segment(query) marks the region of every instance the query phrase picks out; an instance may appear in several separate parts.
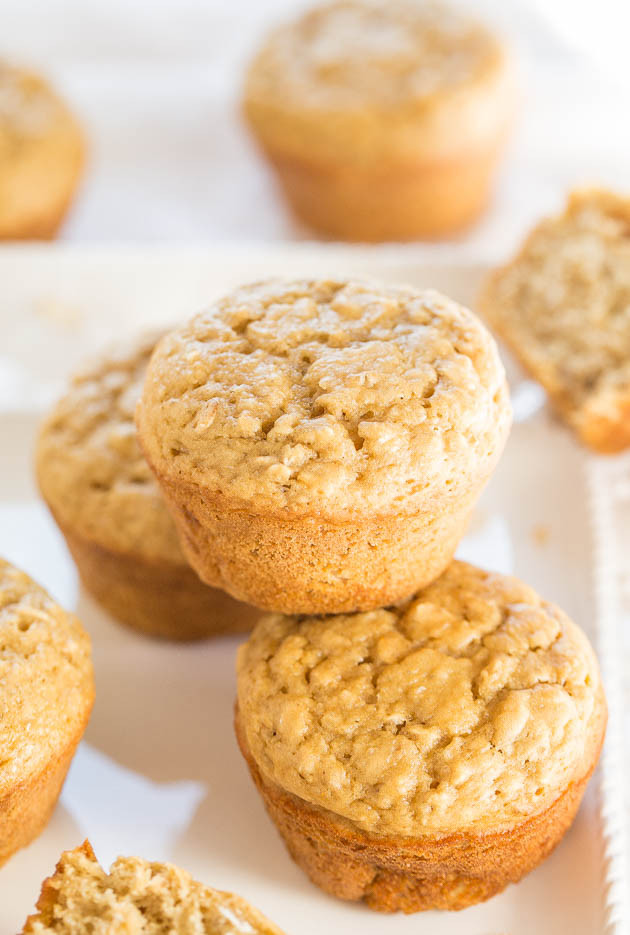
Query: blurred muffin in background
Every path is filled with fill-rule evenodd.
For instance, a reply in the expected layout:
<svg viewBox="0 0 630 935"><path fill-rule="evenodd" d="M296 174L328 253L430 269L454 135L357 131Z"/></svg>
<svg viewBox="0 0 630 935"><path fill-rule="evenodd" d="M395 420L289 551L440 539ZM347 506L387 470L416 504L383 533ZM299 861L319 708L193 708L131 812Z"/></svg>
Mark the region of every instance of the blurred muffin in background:
<svg viewBox="0 0 630 935"><path fill-rule="evenodd" d="M315 229L343 240L376 241L442 237L463 229L478 217L487 201L493 173L510 125L514 102L514 87L510 65L502 44L479 23L439 3L408 0L333 0L272 33L250 66L245 85L244 106L247 120L273 167L296 214Z"/></svg>
<svg viewBox="0 0 630 935"><path fill-rule="evenodd" d="M84 159L84 140L79 125L65 104L42 78L31 72L0 62L0 240L47 239L54 236L66 213L77 185Z"/></svg>

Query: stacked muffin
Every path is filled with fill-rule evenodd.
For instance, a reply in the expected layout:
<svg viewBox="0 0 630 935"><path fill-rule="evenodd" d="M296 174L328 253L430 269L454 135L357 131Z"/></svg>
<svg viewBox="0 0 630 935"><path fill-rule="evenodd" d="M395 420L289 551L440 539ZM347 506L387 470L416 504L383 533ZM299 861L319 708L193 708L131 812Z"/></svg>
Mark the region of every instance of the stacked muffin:
<svg viewBox="0 0 630 935"><path fill-rule="evenodd" d="M570 826L600 751L607 713L596 661L585 637L566 616L519 581L452 561L472 508L496 464L509 431L510 409L505 375L493 339L473 313L432 290L345 281L270 281L241 287L157 342L153 335L101 360L80 374L41 429L37 460L40 486L75 558L85 585L116 618L147 633L181 640L250 629L260 609L268 611L238 654L237 738L254 780L294 860L328 893L382 910L458 909L492 896L541 862Z"/></svg>
<svg viewBox="0 0 630 935"><path fill-rule="evenodd" d="M605 727L606 709L596 662L584 635L562 612L516 580L451 561L474 503L500 456L511 421L505 377L493 340L474 314L435 292L360 282L272 281L240 288L161 340L151 358L136 415L140 442L176 524L183 553L205 583L273 613L261 619L238 655L237 737L255 782L295 861L329 893L383 910L457 909L489 897L527 872L548 854L571 823L597 759Z"/></svg>

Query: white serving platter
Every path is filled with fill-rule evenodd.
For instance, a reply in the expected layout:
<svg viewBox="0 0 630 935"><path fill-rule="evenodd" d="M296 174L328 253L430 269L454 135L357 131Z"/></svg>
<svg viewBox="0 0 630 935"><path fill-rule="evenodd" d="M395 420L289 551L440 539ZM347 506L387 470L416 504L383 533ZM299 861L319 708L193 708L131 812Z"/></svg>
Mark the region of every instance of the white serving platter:
<svg viewBox="0 0 630 935"><path fill-rule="evenodd" d="M65 606L77 611L93 639L97 694L92 718L51 822L39 839L0 868L0 935L17 933L61 852L89 837L103 864L123 853L176 862L202 881L249 897L290 935L319 935L323 932L373 935L619 935L626 930L622 801L625 776L617 749L609 752L591 782L575 824L552 856L525 880L486 903L462 912L385 916L324 896L291 862L256 793L236 747L232 729L235 638L184 646L156 643L118 626L82 590L62 539L38 497L32 478L32 444L39 418L73 366L104 343L151 325L176 322L234 283L274 275L367 275L434 286L472 304L483 268L423 265L412 249L293 246L287 247L204 247L169 249L3 248L0 261L0 553L33 575ZM593 570L601 567L591 530L586 456L540 402L540 396L515 372L511 374L518 418L501 463L480 504L459 554L483 566L517 574L568 611L600 649L611 705L611 734L619 734L621 709L618 669L608 663L615 652L614 620L600 613L600 587Z"/></svg>

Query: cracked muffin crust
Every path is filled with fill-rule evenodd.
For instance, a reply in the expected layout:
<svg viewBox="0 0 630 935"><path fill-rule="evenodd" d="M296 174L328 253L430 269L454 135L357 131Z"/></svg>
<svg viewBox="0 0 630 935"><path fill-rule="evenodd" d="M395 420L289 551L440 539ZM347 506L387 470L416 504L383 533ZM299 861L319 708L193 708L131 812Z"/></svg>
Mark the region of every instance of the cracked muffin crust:
<svg viewBox="0 0 630 935"><path fill-rule="evenodd" d="M468 310L433 291L358 282L311 281L273 281L242 287L161 340L151 361L137 415L141 445L173 509L187 556L204 579L269 610L320 612L378 606L404 596L439 573L448 562L475 499L497 461L509 428L510 412L504 373L491 336Z"/></svg>
<svg viewBox="0 0 630 935"><path fill-rule="evenodd" d="M129 935L170 935L176 931L192 935L282 935L279 929L242 898L198 883L186 872L170 864L145 861L136 857L118 857L108 873L100 867L88 841L81 846L63 854L53 875L44 882L37 906L38 912L27 919L22 935L82 935L87 931L96 935L118 935L123 931Z"/></svg>
<svg viewBox="0 0 630 935"><path fill-rule="evenodd" d="M186 562L179 545L173 521L138 444L133 414L157 334L148 334L95 360L74 378L66 395L60 400L40 430L36 456L39 487L65 537L86 587L117 619L153 635L179 639L192 639L251 627L257 615L253 609L232 600L228 595L204 585Z"/></svg>
<svg viewBox="0 0 630 935"><path fill-rule="evenodd" d="M0 239L50 238L55 234L70 204L84 162L84 143L79 126L65 104L40 76L0 61Z"/></svg>
<svg viewBox="0 0 630 935"><path fill-rule="evenodd" d="M269 810L295 858L316 882L343 898L364 898L377 909L457 908L493 894L532 868L562 836L574 815L601 746L605 723L605 704L596 660L585 636L562 612L517 580L455 562L435 583L399 605L369 613L328 617L264 616L239 654L237 729L241 746Z"/></svg>
<svg viewBox="0 0 630 935"><path fill-rule="evenodd" d="M94 697L90 642L78 619L58 606L45 591L24 573L0 558L0 866L17 850L31 842L45 827L56 802L73 755L87 723Z"/></svg>
<svg viewBox="0 0 630 935"><path fill-rule="evenodd" d="M616 453L630 445L630 201L605 190L582 190L570 194L564 214L544 220L533 230L515 259L492 274L480 298L480 312L506 341L530 374L542 383L557 410L582 441L600 453Z"/></svg>
<svg viewBox="0 0 630 935"><path fill-rule="evenodd" d="M442 3L393 0L385 4L370 0L338 0L318 6L271 33L249 67L244 90L244 109L247 120L274 168L297 215L314 227L343 238L377 240L443 235L470 222L482 208L511 115L513 92L511 70L501 43L479 23Z"/></svg>

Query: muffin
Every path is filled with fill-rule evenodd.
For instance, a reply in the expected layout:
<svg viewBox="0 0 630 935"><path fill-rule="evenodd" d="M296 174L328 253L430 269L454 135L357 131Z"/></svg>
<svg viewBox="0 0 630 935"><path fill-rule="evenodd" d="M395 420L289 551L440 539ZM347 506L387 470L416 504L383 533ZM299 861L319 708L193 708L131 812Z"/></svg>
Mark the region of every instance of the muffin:
<svg viewBox="0 0 630 935"><path fill-rule="evenodd" d="M82 846L64 853L57 865L54 875L44 882L36 913L28 918L22 931L23 935L83 935L88 931L94 935L119 935L123 932L133 935L171 935L176 932L191 935L282 935L279 929L243 899L230 893L218 891L193 880L188 873L170 864L149 862L136 857L116 859L108 874L100 866L88 841Z"/></svg>
<svg viewBox="0 0 630 935"><path fill-rule="evenodd" d="M70 763L87 724L94 697L93 676L89 639L75 616L67 613L52 600L46 592L25 574L0 558L0 866L16 851L30 843L45 827L56 803Z"/></svg>
<svg viewBox="0 0 630 935"><path fill-rule="evenodd" d="M86 588L118 620L149 635L187 641L251 628L258 614L254 609L237 602L224 593L204 585L188 565L180 549L173 522L138 445L133 415L156 335L146 335L132 343L112 351L79 374L41 428L36 451L37 476L41 492L65 538Z"/></svg>
<svg viewBox="0 0 630 935"><path fill-rule="evenodd" d="M170 505L186 555L203 580L261 608L288 613L322 613L372 609L399 600L437 577L450 561L475 501L496 463L509 429L510 411L504 373L492 338L472 313L434 291L362 282L270 281L244 287L219 300L185 326L164 337L152 357L136 417L141 445Z"/></svg>
<svg viewBox="0 0 630 935"><path fill-rule="evenodd" d="M84 145L82 133L76 120L65 104L43 78L31 72L0 62L0 239L11 240L52 238L63 220L75 191L84 161Z"/></svg>
<svg viewBox="0 0 630 935"><path fill-rule="evenodd" d="M570 195L564 213L544 220L532 231L516 258L490 276L480 299L480 311L503 338L529 373L544 386L555 409L586 445L601 453L616 453L630 446L630 200L603 190L579 190Z"/></svg>
<svg viewBox="0 0 630 935"><path fill-rule="evenodd" d="M375 910L459 909L486 899L522 877L548 855L571 824L600 751L605 728L606 708L596 660L584 635L563 613L518 580L454 562L439 580L400 605L368 613L322 617L264 616L238 655L238 699L236 721L239 744L270 815L285 840L291 856L320 888L344 900L363 900Z"/></svg>
<svg viewBox="0 0 630 935"><path fill-rule="evenodd" d="M438 3L409 0L339 0L318 7L272 33L249 67L244 94L244 109L247 120L297 216L320 232L346 240L377 241L443 237L458 231L476 219L487 203L492 179L515 108L511 69L501 42L465 14Z"/></svg>

